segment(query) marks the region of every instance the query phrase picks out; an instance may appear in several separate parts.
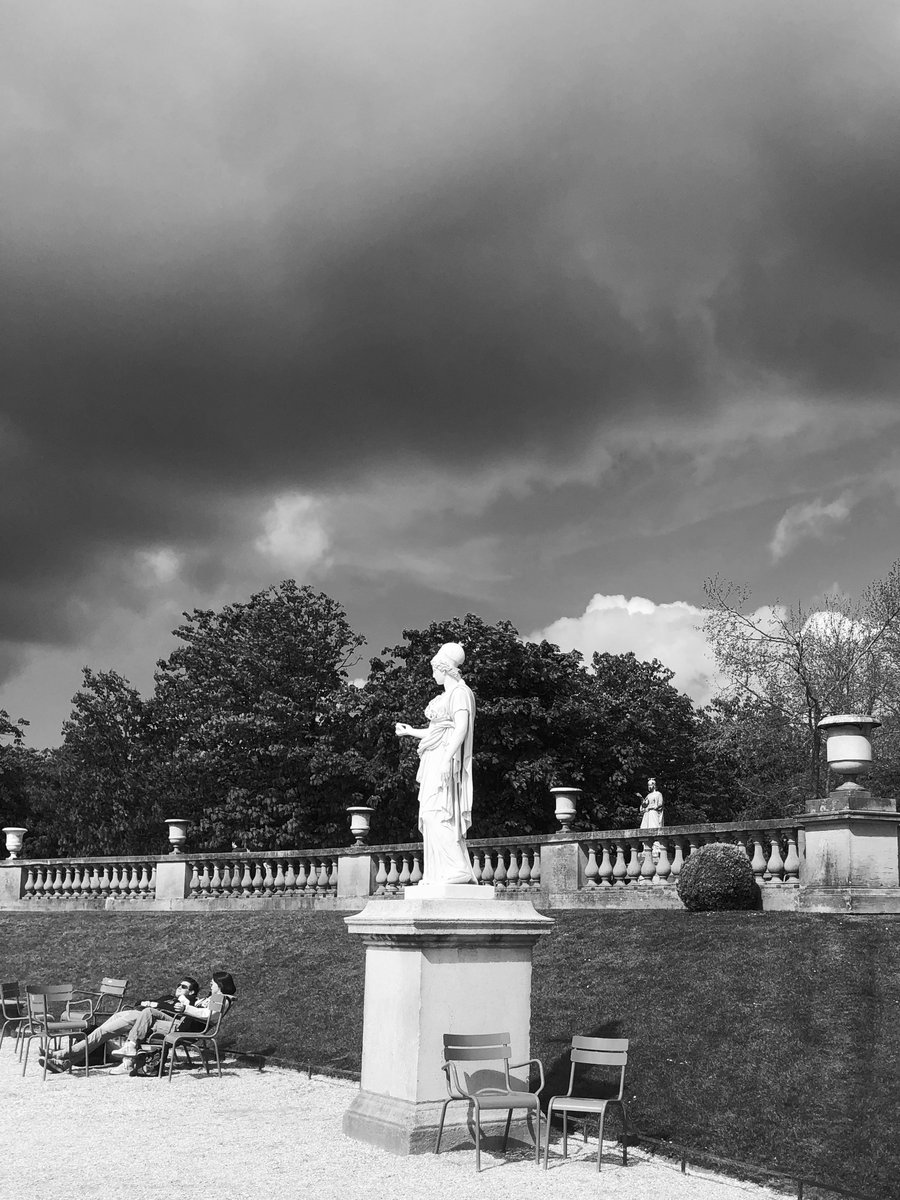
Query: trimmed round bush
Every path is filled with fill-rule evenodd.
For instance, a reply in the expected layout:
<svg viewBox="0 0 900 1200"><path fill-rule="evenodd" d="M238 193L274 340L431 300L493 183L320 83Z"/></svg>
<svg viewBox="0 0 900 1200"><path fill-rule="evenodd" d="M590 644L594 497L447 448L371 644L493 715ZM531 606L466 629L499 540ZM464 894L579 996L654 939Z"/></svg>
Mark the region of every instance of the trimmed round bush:
<svg viewBox="0 0 900 1200"><path fill-rule="evenodd" d="M748 857L742 848L728 843L717 842L705 845L692 852L685 861L676 884L678 894L688 911L746 910L756 905L757 889Z"/></svg>

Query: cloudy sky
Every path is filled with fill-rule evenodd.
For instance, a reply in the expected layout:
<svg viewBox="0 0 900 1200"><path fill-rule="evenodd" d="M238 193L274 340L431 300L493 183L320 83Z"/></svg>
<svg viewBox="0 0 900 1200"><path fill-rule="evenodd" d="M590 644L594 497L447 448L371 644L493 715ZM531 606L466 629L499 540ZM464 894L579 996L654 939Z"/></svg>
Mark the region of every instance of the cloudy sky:
<svg viewBox="0 0 900 1200"><path fill-rule="evenodd" d="M468 610L564 645L658 655L697 700L706 695L699 623L703 579L716 572L751 585L755 599L812 602L826 588L854 593L897 559L900 491L900 12L891 0L162 0L4 0L0 63L2 290L0 706L31 721L30 745L55 744L83 665L120 671L145 692L183 610L237 601L289 575L334 595L375 654L409 628Z"/></svg>

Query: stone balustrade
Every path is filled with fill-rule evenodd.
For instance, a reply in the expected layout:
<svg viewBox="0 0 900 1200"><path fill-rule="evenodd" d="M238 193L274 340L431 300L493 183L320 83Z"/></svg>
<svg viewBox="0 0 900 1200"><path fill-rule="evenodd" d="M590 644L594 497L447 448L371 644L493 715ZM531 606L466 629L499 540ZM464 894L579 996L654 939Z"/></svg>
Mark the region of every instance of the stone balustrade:
<svg viewBox="0 0 900 1200"><path fill-rule="evenodd" d="M420 843L309 850L173 853L155 858L151 855L61 859L8 859L0 863L0 909L115 908L119 909L224 910L282 907L357 909L371 896L399 899L422 879L422 848ZM743 847L758 884L763 908L846 907L846 886L823 897L820 878L807 871L804 830L810 819L809 814L777 820L677 826L651 831L636 829L575 832L471 840L468 846L477 883L492 886L500 900L529 899L540 908L681 907L675 885L684 863L700 846L717 840ZM900 890L886 874L861 892L860 911L900 911ZM865 817L880 845L889 837L897 841L897 815L879 812Z"/></svg>

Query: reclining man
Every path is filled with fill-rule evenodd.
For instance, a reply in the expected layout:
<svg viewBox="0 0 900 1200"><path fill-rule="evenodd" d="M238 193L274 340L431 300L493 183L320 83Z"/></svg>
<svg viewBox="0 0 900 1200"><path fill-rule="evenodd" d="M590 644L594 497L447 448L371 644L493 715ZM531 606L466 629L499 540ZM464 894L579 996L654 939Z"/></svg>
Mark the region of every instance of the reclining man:
<svg viewBox="0 0 900 1200"><path fill-rule="evenodd" d="M142 1001L139 1009L124 1009L115 1013L80 1041L62 1051L53 1052L47 1059L47 1069L52 1072L64 1071L71 1063L84 1062L85 1045L89 1054L112 1040L124 1041L140 1019L142 1037L168 1033L176 1022L183 1029L202 1028L204 1023L188 1016L182 1016L186 1006L195 1005L200 986L194 977L183 975L173 994L150 1001Z"/></svg>

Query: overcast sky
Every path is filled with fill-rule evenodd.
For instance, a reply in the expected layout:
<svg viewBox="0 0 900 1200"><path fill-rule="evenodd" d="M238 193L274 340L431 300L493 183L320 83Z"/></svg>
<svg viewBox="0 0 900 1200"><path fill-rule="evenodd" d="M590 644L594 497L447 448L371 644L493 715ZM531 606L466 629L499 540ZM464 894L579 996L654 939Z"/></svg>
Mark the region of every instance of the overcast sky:
<svg viewBox="0 0 900 1200"><path fill-rule="evenodd" d="M827 588L855 593L899 556L900 453L900 10L889 0L441 0L4 0L0 57L2 410L0 414L0 706L31 721L30 745L56 744L83 666L121 671L146 694L182 611L228 604L289 576L339 599L373 654L429 621L471 611L565 646L658 655L698 701L707 696L699 623L703 579L716 572L751 585L755 599L813 602Z"/></svg>

